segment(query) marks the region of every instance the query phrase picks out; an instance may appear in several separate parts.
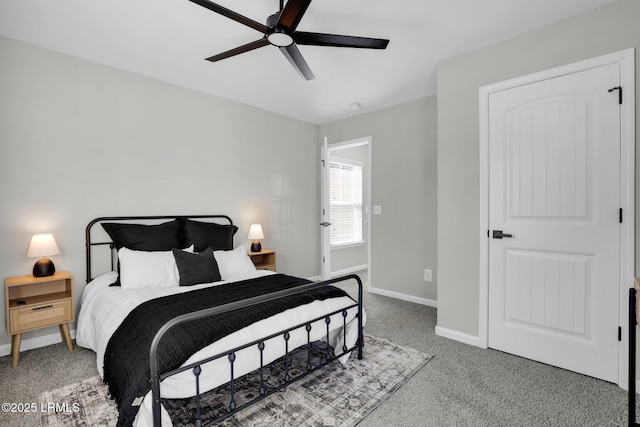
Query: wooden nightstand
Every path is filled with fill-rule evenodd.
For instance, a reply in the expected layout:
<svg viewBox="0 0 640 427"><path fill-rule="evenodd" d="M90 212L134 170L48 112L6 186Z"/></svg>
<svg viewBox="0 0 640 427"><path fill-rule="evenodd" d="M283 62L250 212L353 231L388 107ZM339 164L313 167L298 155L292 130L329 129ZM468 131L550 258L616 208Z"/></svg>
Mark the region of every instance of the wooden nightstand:
<svg viewBox="0 0 640 427"><path fill-rule="evenodd" d="M276 271L276 252L273 250L267 249L263 249L259 252L248 252L248 254L254 264L258 270L267 270Z"/></svg>
<svg viewBox="0 0 640 427"><path fill-rule="evenodd" d="M47 277L35 277L30 275L6 278L4 282L5 286L5 306L7 331L12 337L12 347L11 351L14 368L18 364L22 333L28 331L50 326L59 325L60 332L63 340L67 345L69 351L73 351L73 346L70 335L68 323L74 320L72 275L68 272L63 271Z"/></svg>

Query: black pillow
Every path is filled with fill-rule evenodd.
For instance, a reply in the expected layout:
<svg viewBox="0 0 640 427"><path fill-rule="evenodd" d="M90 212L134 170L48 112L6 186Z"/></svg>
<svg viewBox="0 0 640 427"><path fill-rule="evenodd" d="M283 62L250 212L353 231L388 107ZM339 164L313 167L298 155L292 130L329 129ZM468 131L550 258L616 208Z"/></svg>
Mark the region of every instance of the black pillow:
<svg viewBox="0 0 640 427"><path fill-rule="evenodd" d="M192 253L183 251L182 249L172 249L176 262L179 273L179 286L189 286L203 283L220 282L221 278L217 263L214 257L212 248L208 248L200 253Z"/></svg>
<svg viewBox="0 0 640 427"><path fill-rule="evenodd" d="M173 248L181 248L181 237L182 221L177 219L172 221L155 225L150 225L119 223L101 223L102 226L111 238L117 250L123 247L134 250L151 251L169 251Z"/></svg>
<svg viewBox="0 0 640 427"><path fill-rule="evenodd" d="M182 245L183 248L190 247L193 243L195 252L200 252L209 247L215 250L229 250L233 249L233 237L238 229L236 226L202 222L186 219L183 224Z"/></svg>

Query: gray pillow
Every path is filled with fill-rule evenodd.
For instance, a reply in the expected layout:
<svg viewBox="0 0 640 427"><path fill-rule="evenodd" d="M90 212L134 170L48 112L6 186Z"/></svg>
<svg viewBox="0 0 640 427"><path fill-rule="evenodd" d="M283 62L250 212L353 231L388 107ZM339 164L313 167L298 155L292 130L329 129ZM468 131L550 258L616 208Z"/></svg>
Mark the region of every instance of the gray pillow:
<svg viewBox="0 0 640 427"><path fill-rule="evenodd" d="M190 286L203 283L219 282L221 278L217 263L213 255L213 249L210 247L199 253L194 253L186 252L180 249L172 249L179 273L179 286Z"/></svg>

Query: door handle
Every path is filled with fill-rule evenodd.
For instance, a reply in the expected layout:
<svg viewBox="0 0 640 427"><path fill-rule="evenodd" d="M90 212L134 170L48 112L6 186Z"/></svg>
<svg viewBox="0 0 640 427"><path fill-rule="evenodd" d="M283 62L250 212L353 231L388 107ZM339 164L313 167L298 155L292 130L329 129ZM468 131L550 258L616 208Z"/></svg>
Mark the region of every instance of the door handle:
<svg viewBox="0 0 640 427"><path fill-rule="evenodd" d="M511 234L503 233L503 231L501 230L493 230L493 238L496 239L508 238L512 238L514 236Z"/></svg>

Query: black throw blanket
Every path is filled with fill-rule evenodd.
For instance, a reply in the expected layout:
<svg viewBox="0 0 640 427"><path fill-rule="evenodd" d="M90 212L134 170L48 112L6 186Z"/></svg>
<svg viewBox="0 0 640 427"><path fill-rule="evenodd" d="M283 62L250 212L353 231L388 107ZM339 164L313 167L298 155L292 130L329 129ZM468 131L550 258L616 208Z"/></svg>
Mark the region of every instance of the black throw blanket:
<svg viewBox="0 0 640 427"><path fill-rule="evenodd" d="M150 389L149 351L153 338L162 325L176 316L191 312L285 289L308 283L308 280L280 274L267 276L163 297L145 302L131 311L109 340L104 358L104 381L108 384L111 397L116 400L119 410L118 426L131 426L140 407L131 405L137 397L145 395ZM221 338L256 322L288 309L315 301L348 295L343 291L333 286L326 286L308 292L274 300L266 303L178 325L165 334L159 346L159 372L165 372L179 367L194 353Z"/></svg>

